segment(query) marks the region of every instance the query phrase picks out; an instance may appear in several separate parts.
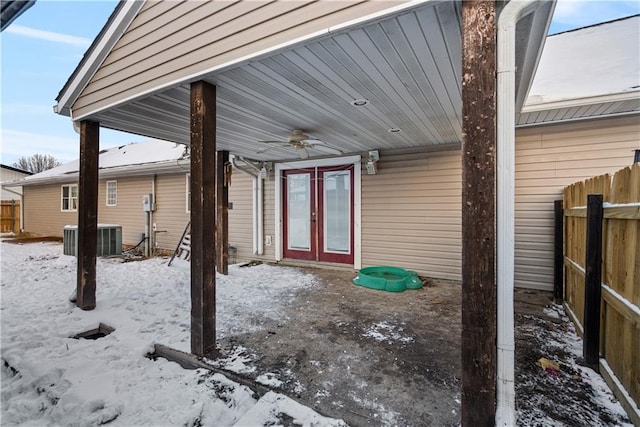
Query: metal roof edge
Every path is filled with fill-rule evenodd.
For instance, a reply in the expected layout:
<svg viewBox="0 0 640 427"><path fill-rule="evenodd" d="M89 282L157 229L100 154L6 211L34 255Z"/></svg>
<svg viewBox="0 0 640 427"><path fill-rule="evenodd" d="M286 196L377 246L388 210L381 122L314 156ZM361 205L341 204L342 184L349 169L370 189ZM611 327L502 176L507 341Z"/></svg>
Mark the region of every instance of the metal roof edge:
<svg viewBox="0 0 640 427"><path fill-rule="evenodd" d="M640 88L633 90L611 94L599 95L583 97L578 97L546 102L533 103L529 105L525 104L521 111L522 114L536 112L547 111L556 109L577 107L591 105L613 102L636 100L640 99Z"/></svg>
<svg viewBox="0 0 640 427"><path fill-rule="evenodd" d="M637 116L640 120L640 111L627 111L629 112L612 113L603 115L578 117L558 120L545 121L530 123L516 124L516 129L522 129L543 126L557 125L562 124L579 122L584 121L592 121L604 119L611 119L625 117L630 117Z"/></svg>
<svg viewBox="0 0 640 427"><path fill-rule="evenodd" d="M117 42L124 33L147 0L121 0L118 4L104 26L87 51L78 65L56 97L57 104L52 108L56 114L71 116L71 107L109 54Z"/></svg>
<svg viewBox="0 0 640 427"><path fill-rule="evenodd" d="M190 169L190 163L188 159L183 160L176 160L119 166L107 168L100 168L98 172L99 179L150 175L157 174L188 173ZM78 171L72 171L62 174L32 179L25 179L13 182L10 186L29 186L70 182L74 182L78 180Z"/></svg>

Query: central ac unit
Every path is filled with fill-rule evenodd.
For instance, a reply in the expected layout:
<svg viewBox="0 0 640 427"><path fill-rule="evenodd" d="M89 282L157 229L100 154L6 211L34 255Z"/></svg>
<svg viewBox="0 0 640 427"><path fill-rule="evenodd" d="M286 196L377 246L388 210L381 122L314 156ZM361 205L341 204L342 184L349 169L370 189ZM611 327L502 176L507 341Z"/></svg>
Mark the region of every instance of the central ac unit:
<svg viewBox="0 0 640 427"><path fill-rule="evenodd" d="M122 251L122 226L110 224L98 224L97 237L97 256L105 256L120 255ZM77 225L65 225L63 232L63 254L77 256L78 236L78 229Z"/></svg>

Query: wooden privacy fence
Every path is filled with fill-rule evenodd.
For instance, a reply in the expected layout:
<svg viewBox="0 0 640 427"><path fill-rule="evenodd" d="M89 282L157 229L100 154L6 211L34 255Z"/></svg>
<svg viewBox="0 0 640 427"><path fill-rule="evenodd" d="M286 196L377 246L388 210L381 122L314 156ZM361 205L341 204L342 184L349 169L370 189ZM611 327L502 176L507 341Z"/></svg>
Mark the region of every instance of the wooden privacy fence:
<svg viewBox="0 0 640 427"><path fill-rule="evenodd" d="M15 200L11 200L7 201L1 201L0 222L0 228L2 233L12 232L17 233L20 231L20 202Z"/></svg>
<svg viewBox="0 0 640 427"><path fill-rule="evenodd" d="M637 426L640 421L640 317L640 162L619 171L612 178L607 174L576 183L564 189L564 259L565 281L564 293L565 305L584 339L586 360L589 365L588 345L594 336L596 365ZM596 298L595 303L589 302L592 298ZM591 249L586 247L591 241Z"/></svg>

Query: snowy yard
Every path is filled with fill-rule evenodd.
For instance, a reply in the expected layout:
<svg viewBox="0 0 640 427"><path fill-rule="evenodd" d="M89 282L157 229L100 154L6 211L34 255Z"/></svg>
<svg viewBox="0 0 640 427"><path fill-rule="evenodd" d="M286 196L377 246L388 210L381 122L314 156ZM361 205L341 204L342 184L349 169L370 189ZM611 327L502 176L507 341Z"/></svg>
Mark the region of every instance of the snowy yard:
<svg viewBox="0 0 640 427"><path fill-rule="evenodd" d="M157 258L141 262L122 263L117 259L98 259L97 309L85 313L68 301L76 281L76 259L62 254L62 245L51 243L19 245L2 243L1 248L2 261L1 304L2 340L2 425L9 425L140 425L269 425L277 422L282 413L308 425L343 425L341 421L327 419L279 394L269 393L257 402L251 391L219 375L200 370L191 372L163 359L153 361L145 357L156 342L189 352L190 324L189 265L180 260L168 268L165 260ZM314 276L279 267L261 266L244 269L232 266L228 277L218 277L217 296L226 303L217 307L218 336L262 328L254 313L258 310L262 317L279 317L279 309L294 297L296 289L315 286ZM73 339L69 337L98 326L101 322L115 328L115 332L97 340ZM229 369L238 361L229 361Z"/></svg>
<svg viewBox="0 0 640 427"><path fill-rule="evenodd" d="M179 260L168 268L166 259L157 258L136 262L122 262L120 258L98 259L97 309L84 312L68 301L76 285L76 258L63 255L60 243L2 244L1 280L2 425L136 426L141 425L229 426L296 425L319 426L350 425L376 425L457 426L460 421L460 284L435 281L419 291L392 294L350 285L351 272L325 270L310 274L300 269L263 265L244 268L231 265L229 276L217 276L217 339L224 356L212 363L221 368L239 373L280 392L269 392L261 398L248 388L207 370L188 370L160 358L154 361L146 357L157 343L188 352L190 345L190 300L189 263ZM558 305L549 308L544 296L537 295L542 302L535 308L527 292L519 292L515 303L524 302L527 311L516 316L516 392L519 426L595 426L630 425L623 411L598 375L578 364L581 343ZM115 332L96 340L69 338L102 323L113 327ZM557 369L543 370L538 364L541 357L556 363ZM310 408L337 418L323 417Z"/></svg>

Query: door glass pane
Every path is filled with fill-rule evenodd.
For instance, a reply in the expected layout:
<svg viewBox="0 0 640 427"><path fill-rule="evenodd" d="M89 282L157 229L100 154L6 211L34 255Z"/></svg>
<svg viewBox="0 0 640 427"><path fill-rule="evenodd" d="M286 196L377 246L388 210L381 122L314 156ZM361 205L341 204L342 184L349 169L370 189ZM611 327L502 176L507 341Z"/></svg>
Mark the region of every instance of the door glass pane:
<svg viewBox="0 0 640 427"><path fill-rule="evenodd" d="M288 249L311 250L311 225L310 220L311 198L311 188L310 175L307 173L303 174L291 174L287 175L287 199Z"/></svg>
<svg viewBox="0 0 640 427"><path fill-rule="evenodd" d="M325 251L346 253L350 253L350 194L351 190L350 185L350 170L345 171L332 171L324 172L324 238L324 245Z"/></svg>

